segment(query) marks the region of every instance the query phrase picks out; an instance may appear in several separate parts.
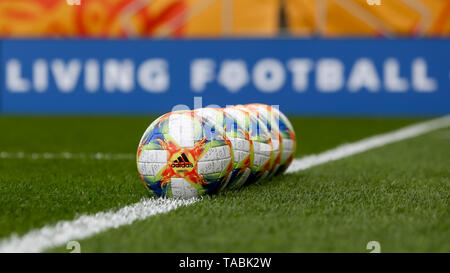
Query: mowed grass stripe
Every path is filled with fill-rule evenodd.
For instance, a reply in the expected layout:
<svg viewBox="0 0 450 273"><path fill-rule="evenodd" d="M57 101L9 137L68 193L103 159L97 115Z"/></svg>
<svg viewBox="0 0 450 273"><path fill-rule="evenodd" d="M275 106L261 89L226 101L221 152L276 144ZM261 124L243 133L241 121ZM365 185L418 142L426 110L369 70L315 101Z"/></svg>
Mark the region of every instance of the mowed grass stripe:
<svg viewBox="0 0 450 273"><path fill-rule="evenodd" d="M38 117L16 116L0 116L0 152L36 154L54 153L78 153L91 154L95 153L114 154L135 154L139 140L147 127L156 118L151 116L147 117ZM293 117L289 116L295 130L299 144L296 153L296 157L309 154L313 154L330 149L344 142L352 142L367 136L389 131L419 121L418 119L406 118L361 118Z"/></svg>
<svg viewBox="0 0 450 273"><path fill-rule="evenodd" d="M0 153L0 159L21 159L44 160L60 159L75 160L84 160L88 159L97 160L131 160L136 158L136 154L121 154L99 153L93 153L89 154L83 153L69 153L71 152L51 153L47 152L41 153L35 153L13 152L8 152L4 151Z"/></svg>
<svg viewBox="0 0 450 273"><path fill-rule="evenodd" d="M126 221L121 220L115 221L123 218L112 212L107 212L107 219L98 217L98 214L90 216L82 216L70 222L64 222L65 229L61 229L61 223L50 227L45 227L39 230L34 230L21 237L13 236L5 240L0 243L0 252L22 251L41 251L47 248L56 246L62 242L74 239L82 239L96 234L111 228L129 224L137 220L141 220L147 218L137 217L131 218ZM353 152L342 153L337 156L331 156L328 161L335 160L359 153L376 147L380 147L389 143L417 136L437 129L450 126L450 116L422 123L389 133L359 141L354 145L360 148L354 149L352 144L347 144L345 150L349 150ZM142 211L153 209L141 206L143 202L149 202L149 200L143 200L140 203L125 207L117 212L118 213L125 209L130 213L129 209L134 208L140 211L132 212L131 215L147 215ZM90 223L84 226L84 231L82 235L74 231L79 229L79 225L80 218L84 219L83 223ZM326 159L322 159L315 164L327 163ZM302 160L300 159L292 164L297 167ZM323 155L317 155L311 157L323 158ZM162 209L161 212L167 212L172 209ZM315 166L314 163L309 163L309 167ZM109 222L109 225L103 225L105 221ZM58 235L58 240L53 239ZM382 139L382 141L377 141L377 139ZM154 213L148 215L156 215ZM196 202L193 199L192 203ZM330 154L326 152L323 154Z"/></svg>

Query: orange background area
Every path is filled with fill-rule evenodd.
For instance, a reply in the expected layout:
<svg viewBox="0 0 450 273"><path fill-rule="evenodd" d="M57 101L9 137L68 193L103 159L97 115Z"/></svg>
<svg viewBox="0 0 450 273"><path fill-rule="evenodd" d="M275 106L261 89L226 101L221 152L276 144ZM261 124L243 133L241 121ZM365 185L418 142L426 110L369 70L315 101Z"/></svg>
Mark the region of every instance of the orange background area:
<svg viewBox="0 0 450 273"><path fill-rule="evenodd" d="M152 1L144 0L81 0L81 5L68 5L66 0L0 0L0 35L18 37L39 37L44 36L71 37L75 36L90 37L167 36L204 36L233 35L275 35L277 31L279 0L260 0L228 1L229 5L224 7L224 1L218 0L156 0Z"/></svg>
<svg viewBox="0 0 450 273"><path fill-rule="evenodd" d="M328 36L352 36L356 35L369 36L380 36L398 35L411 36L419 35L440 36L450 34L450 0L380 0L381 5L368 5L367 0L286 0L286 6L289 29L291 34L302 35L309 35L319 33Z"/></svg>
<svg viewBox="0 0 450 273"><path fill-rule="evenodd" d="M371 6L364 0L192 0L81 0L81 6L68 5L66 0L0 0L0 35L4 37L146 37L150 36L163 37L175 37L186 36L191 37L244 36L274 36L280 33L279 25L280 9L283 2L289 33L294 35L357 36L419 35L441 36L450 34L450 0L381 0L381 6Z"/></svg>

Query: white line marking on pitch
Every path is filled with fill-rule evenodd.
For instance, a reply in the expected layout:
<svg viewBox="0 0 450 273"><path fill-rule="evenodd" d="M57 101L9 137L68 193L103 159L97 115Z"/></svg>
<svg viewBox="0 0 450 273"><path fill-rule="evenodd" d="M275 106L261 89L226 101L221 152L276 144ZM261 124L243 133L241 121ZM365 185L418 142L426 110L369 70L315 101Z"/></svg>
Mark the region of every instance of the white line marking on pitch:
<svg viewBox="0 0 450 273"><path fill-rule="evenodd" d="M118 154L96 153L91 154L79 153L71 153L67 152L57 153L34 153L14 152L10 152L2 151L0 154L0 159L30 159L34 160L51 159L83 159L106 160L124 160L135 159L137 155L131 154Z"/></svg>
<svg viewBox="0 0 450 273"><path fill-rule="evenodd" d="M380 147L388 144L415 137L441 128L450 127L450 115L448 115L443 117L405 127L388 133L372 136L353 143L345 144L319 154L307 156L293 161L291 165L287 170L288 173L300 171L322 164L340 159L364 152L374 148Z"/></svg>
<svg viewBox="0 0 450 273"><path fill-rule="evenodd" d="M56 224L33 230L22 236L18 236L14 234L8 238L0 242L0 252L40 252L49 248L64 244L71 240L83 239L102 232L109 229L131 224L136 221L161 213L166 213L181 206L187 206L194 203L200 199L179 200L163 199L145 199L135 204L130 205L116 211L102 212L91 215L83 215L71 221L61 221ZM418 136L441 128L450 127L450 116L439 118L405 127L396 131L374 136L352 143L343 145L316 155L312 155L294 160L287 172L294 172L307 169L322 164L340 159L395 142Z"/></svg>
<svg viewBox="0 0 450 273"><path fill-rule="evenodd" d="M91 215L83 215L71 221L60 221L55 225L45 227L31 231L21 237L14 235L0 243L0 252L40 252L45 249L64 244L71 240L85 238L109 229L131 224L135 221L145 219L153 215L162 213L166 213L179 207L190 205L199 199L190 199L186 200L174 199L166 199L160 198L158 199L144 199L137 203L122 208L116 211L101 212Z"/></svg>

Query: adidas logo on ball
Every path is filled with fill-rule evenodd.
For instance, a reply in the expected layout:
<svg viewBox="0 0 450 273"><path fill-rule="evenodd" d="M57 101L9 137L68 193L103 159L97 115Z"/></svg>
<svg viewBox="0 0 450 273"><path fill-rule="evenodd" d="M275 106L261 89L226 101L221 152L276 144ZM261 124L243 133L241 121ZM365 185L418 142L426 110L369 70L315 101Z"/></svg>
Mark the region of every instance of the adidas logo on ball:
<svg viewBox="0 0 450 273"><path fill-rule="evenodd" d="M173 161L172 165L171 166L175 168L192 168L193 166L192 162L191 164L190 162L184 153L179 156L177 160Z"/></svg>

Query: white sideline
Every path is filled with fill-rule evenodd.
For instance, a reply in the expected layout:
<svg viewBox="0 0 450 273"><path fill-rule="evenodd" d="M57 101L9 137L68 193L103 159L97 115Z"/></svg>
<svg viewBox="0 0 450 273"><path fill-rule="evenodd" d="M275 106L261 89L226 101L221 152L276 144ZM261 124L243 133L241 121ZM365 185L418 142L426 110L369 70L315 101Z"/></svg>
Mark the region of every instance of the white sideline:
<svg viewBox="0 0 450 273"><path fill-rule="evenodd" d="M366 151L375 148L380 147L385 145L421 135L441 128L450 127L450 115L416 124L411 125L394 131L366 138L359 141L347 144L341 145L335 148L316 155L306 156L302 158L294 160L286 172L289 173L300 171L322 164L340 159Z"/></svg>
<svg viewBox="0 0 450 273"><path fill-rule="evenodd" d="M0 159L30 159L34 160L51 159L84 159L107 160L122 160L135 159L137 155L133 154L119 154L97 153L90 154L80 153L71 153L67 152L57 153L51 153L47 152L43 153L34 153L14 152L10 152L2 151L0 154Z"/></svg>
<svg viewBox="0 0 450 273"><path fill-rule="evenodd" d="M91 215L83 215L78 217L71 221L61 221L56 224L33 230L22 236L18 236L14 234L8 238L0 241L0 252L40 252L49 248L64 244L71 240L81 239L86 238L112 228L117 228L124 225L129 225L135 221L144 219L156 214L168 212L181 206L186 206L194 203L199 200L194 198L188 200L166 199L144 199L136 204L130 205L116 211L102 212ZM287 171L289 173L307 169L311 167L357 154L374 148L383 146L391 143L418 136L441 128L450 127L450 115L409 126L387 133L370 137L353 143L343 145L316 155L307 156L299 159L295 159Z"/></svg>
<svg viewBox="0 0 450 273"><path fill-rule="evenodd" d="M54 225L50 226L46 226L40 229L33 230L21 237L14 234L9 238L0 243L0 253L21 252L40 252L45 249L65 244L70 240L85 238L109 229L131 224L135 221L144 219L153 215L162 213L166 213L181 206L186 206L195 202L200 199L189 199L185 200L177 199L166 199L160 198L158 199L144 199L137 203L122 208L116 211L101 212L91 215L83 215L71 221L61 221Z"/></svg>

